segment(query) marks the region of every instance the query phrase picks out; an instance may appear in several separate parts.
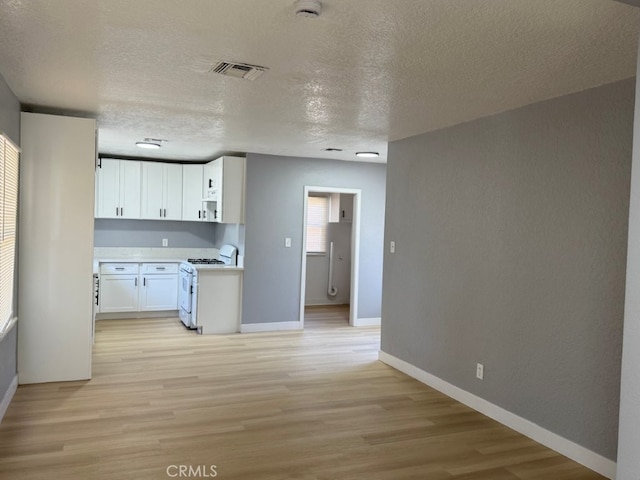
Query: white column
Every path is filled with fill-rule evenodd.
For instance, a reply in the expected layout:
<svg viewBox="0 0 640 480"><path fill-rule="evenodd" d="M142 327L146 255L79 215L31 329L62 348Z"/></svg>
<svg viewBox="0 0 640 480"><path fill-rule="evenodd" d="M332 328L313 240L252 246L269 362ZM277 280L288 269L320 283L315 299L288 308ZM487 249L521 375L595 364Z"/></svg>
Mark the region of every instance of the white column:
<svg viewBox="0 0 640 480"><path fill-rule="evenodd" d="M617 480L638 480L640 472L640 83L637 79L633 147L633 155L632 164L627 267L623 343L621 389L621 399L619 421ZM637 78L640 79L640 61Z"/></svg>

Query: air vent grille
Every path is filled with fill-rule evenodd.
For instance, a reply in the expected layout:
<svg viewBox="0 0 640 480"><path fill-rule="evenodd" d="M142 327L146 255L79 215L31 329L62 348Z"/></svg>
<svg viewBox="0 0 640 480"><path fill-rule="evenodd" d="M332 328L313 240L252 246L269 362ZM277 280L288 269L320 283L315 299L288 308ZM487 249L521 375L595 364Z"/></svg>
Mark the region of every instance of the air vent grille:
<svg viewBox="0 0 640 480"><path fill-rule="evenodd" d="M255 65L240 63L221 61L214 65L210 70L210 72L242 79L250 80L254 80L268 70L268 68Z"/></svg>

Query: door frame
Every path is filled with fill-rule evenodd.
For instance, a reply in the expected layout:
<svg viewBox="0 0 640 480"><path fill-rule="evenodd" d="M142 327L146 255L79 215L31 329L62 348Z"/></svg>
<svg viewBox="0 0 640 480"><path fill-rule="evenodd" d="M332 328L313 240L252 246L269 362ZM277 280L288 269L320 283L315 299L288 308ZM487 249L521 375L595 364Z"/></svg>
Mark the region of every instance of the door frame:
<svg viewBox="0 0 640 480"><path fill-rule="evenodd" d="M303 228L302 237L301 260L300 305L300 322L301 328L304 328L304 317L306 286L306 266L307 262L306 247L306 242L308 198L310 193L340 193L353 195L353 210L351 240L351 271L350 294L350 304L349 325L353 327L358 317L359 262L360 248L360 223L361 203L362 189L320 186L312 186L304 185L303 210Z"/></svg>

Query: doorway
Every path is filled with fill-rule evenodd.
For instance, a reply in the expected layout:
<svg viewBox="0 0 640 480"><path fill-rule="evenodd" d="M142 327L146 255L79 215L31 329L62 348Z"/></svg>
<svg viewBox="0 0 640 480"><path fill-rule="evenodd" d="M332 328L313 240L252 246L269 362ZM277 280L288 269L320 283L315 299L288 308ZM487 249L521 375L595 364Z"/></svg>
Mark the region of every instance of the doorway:
<svg viewBox="0 0 640 480"><path fill-rule="evenodd" d="M304 329L305 307L311 305L327 308L332 305L341 305L344 312L344 305L348 305L348 324L353 326L357 318L359 249L361 190L335 187L320 187L304 186L302 269L300 291L300 323ZM316 227L318 220L314 218L315 212L321 211L326 208L325 231L320 231ZM310 205L314 207L310 217Z"/></svg>

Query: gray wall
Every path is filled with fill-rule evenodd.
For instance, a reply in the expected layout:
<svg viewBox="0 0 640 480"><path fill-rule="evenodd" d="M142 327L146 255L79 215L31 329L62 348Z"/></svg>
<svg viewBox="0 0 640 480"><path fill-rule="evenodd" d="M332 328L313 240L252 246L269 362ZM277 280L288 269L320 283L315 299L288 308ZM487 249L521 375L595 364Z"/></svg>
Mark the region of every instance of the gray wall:
<svg viewBox="0 0 640 480"><path fill-rule="evenodd" d="M215 224L215 247L219 249L223 244L230 244L238 247L238 255L244 255L245 231L245 226L240 224Z"/></svg>
<svg viewBox="0 0 640 480"><path fill-rule="evenodd" d="M325 255L308 255L307 260L305 294L305 305L350 304L351 237L352 223L329 223L327 230L327 242L334 242L334 259L333 284L338 290L337 294L333 297L328 296L329 253Z"/></svg>
<svg viewBox="0 0 640 480"><path fill-rule="evenodd" d="M617 480L637 480L640 469L640 457L637 452L640 441L640 278L640 96L636 95L635 116L633 139L633 153L630 208L625 307L620 410L617 476ZM640 89L640 61L639 63L636 90Z"/></svg>
<svg viewBox="0 0 640 480"><path fill-rule="evenodd" d="M14 143L19 144L20 140L20 106L19 102L6 83L3 77L0 74L0 130L9 136ZM14 327L0 342L0 401L3 398L17 371L16 363L17 339L16 328ZM16 309L17 307L17 301L14 297L14 303Z"/></svg>
<svg viewBox="0 0 640 480"><path fill-rule="evenodd" d="M94 246L99 247L161 247L163 237L168 239L169 247L182 248L211 248L216 247L216 224L199 222L142 220L95 219Z"/></svg>
<svg viewBox="0 0 640 480"><path fill-rule="evenodd" d="M303 201L305 185L362 189L360 259L359 318L380 317L382 277L382 257L386 166L379 164L333 161L313 159L247 154L246 220L245 243L246 248L245 261L242 324L299 321L300 284L302 263ZM284 237L292 237L292 248L284 248Z"/></svg>
<svg viewBox="0 0 640 480"><path fill-rule="evenodd" d="M615 459L616 449L634 96L634 79L630 79L393 143L389 147L385 241L396 240L396 254L385 253L382 313L382 350L608 458ZM476 362L485 364L484 382L475 378Z"/></svg>

